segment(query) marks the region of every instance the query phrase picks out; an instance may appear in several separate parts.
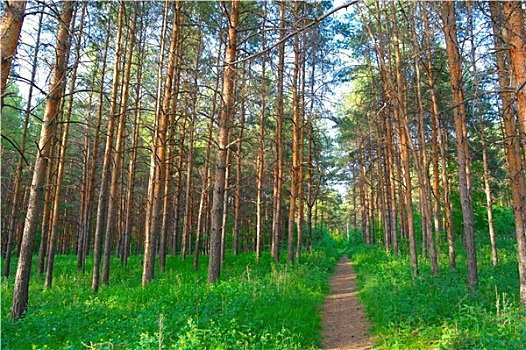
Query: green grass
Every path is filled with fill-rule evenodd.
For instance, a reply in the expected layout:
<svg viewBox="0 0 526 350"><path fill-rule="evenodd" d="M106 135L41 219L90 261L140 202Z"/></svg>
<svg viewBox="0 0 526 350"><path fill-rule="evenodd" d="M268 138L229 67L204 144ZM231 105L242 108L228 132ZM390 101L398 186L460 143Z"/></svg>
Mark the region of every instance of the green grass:
<svg viewBox="0 0 526 350"><path fill-rule="evenodd" d="M475 295L470 295L467 290L467 277L465 258L462 254L462 247L458 247L457 271L452 271L448 268L447 251L444 249L441 255L439 276L432 276L428 261L420 260L420 275L416 277L412 275L410 262L407 256L400 257L387 254L381 246L359 246L350 248L350 255L356 270L361 299L365 306L367 315L372 324L372 333L375 338L376 349L524 349L526 342L526 311L520 308L518 301L519 297L518 269L514 241L510 239L498 240L500 264L492 267L490 247L486 242L478 242L479 290Z"/></svg>
<svg viewBox="0 0 526 350"><path fill-rule="evenodd" d="M112 261L110 286L102 286L97 296L90 293L91 274L84 275L76 271L76 258L72 256L57 256L54 286L50 289L43 289L43 277L33 273L30 285L30 306L25 318L14 324L10 319L13 278L2 280L2 340L2 349L262 349L305 349L318 347L320 342L320 327L319 308L328 289L328 279L336 263L338 253L333 244L329 249L317 249L304 255L298 264L275 264L267 253L257 264L253 253L227 257L220 282L210 286L206 281L207 258L202 256L199 271L193 272L191 259L182 262L178 257L167 257L167 270L145 288L140 286L141 276L140 257L132 257L127 268L121 268L118 259Z"/></svg>

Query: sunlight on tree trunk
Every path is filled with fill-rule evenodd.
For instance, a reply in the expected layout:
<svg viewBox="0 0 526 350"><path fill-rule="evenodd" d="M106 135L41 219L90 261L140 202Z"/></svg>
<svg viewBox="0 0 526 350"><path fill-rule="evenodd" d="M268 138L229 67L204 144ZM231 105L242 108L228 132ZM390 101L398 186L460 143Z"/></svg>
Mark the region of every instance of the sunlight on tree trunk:
<svg viewBox="0 0 526 350"><path fill-rule="evenodd" d="M25 15L24 14L26 7L27 1L23 0L18 1L6 1L0 25L1 49L0 51L1 69L0 94L3 106L4 95L6 88L7 81L10 71L13 59L15 55L19 42L20 35Z"/></svg>

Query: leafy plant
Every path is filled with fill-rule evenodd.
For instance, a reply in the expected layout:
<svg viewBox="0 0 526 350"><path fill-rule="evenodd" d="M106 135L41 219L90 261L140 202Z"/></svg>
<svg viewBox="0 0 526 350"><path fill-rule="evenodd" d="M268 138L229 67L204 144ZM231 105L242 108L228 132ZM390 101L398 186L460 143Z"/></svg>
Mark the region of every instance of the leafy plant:
<svg viewBox="0 0 526 350"><path fill-rule="evenodd" d="M9 319L12 294L13 278L2 280L2 349L77 349L81 348L100 349L281 349L318 348L320 341L319 331L321 322L318 313L324 295L329 291L328 279L339 255L338 246L330 237L323 237L324 245L304 254L299 262L276 264L268 253L263 254L258 264L253 253L227 257L220 282L210 286L206 281L207 258L203 256L199 271L193 271L191 259L183 261L174 256L168 257L166 272L161 274L145 288L141 287L141 256L131 257L127 268L121 267L119 259L112 259L110 286L101 286L98 295L90 295L91 275L76 271L76 256L57 256L54 286L50 289L42 289L43 277L34 272L30 286L32 299L26 317L15 324Z"/></svg>
<svg viewBox="0 0 526 350"><path fill-rule="evenodd" d="M440 276L432 276L428 261L420 260L420 275L414 276L411 272L409 257L389 255L381 246L356 246L349 249L357 274L357 279L360 289L360 297L366 308L366 312L372 324L372 332L376 338L377 348L383 349L433 348L442 349L522 349L526 341L526 313L518 304L518 275L515 248L512 240L500 239L498 243L500 258L499 266L493 266L491 262L491 250L487 241L479 241L479 273L480 285L478 294L470 296L467 290L465 259L463 253L458 256L458 268L455 272L448 268L447 255L442 253ZM462 253L461 247L456 251Z"/></svg>

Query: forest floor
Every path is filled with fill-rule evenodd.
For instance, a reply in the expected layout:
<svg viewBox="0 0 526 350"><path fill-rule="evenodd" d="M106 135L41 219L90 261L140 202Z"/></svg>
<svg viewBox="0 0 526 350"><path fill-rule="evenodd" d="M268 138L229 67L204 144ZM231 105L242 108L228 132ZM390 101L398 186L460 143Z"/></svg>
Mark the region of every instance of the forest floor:
<svg viewBox="0 0 526 350"><path fill-rule="evenodd" d="M364 312L363 307L358 299L356 281L356 275L349 259L346 255L340 259L336 268L335 273L330 282L331 293L326 297L324 307L322 314L323 325L322 332L322 344L325 349L358 350L370 349L372 345L371 339L369 333L369 324Z"/></svg>

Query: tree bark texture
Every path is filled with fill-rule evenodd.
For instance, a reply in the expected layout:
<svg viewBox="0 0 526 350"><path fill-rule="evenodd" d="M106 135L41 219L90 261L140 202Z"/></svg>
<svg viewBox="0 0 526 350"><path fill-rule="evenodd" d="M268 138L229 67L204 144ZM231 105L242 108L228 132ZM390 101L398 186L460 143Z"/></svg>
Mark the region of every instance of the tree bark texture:
<svg viewBox="0 0 526 350"><path fill-rule="evenodd" d="M36 159L34 167L27 212L24 227L17 271L14 284L12 311L11 315L15 321L22 317L27 309L29 296L29 284L33 251L37 228L38 217L41 212L43 184L49 159L49 153L50 141L57 125L60 112L60 107L65 88L67 69L67 59L69 51L70 33L69 28L75 5L75 1L64 1L57 37L55 64L53 68L48 93Z"/></svg>
<svg viewBox="0 0 526 350"><path fill-rule="evenodd" d="M0 25L0 32L1 42L0 49L1 69L0 92L3 107L3 100L7 82L11 67L18 45L23 22L24 20L24 14L27 2L24 0L22 1L5 1L4 13L3 13Z"/></svg>
<svg viewBox="0 0 526 350"><path fill-rule="evenodd" d="M524 97L524 75L521 86L520 81L521 68L516 66L521 58L520 53L520 48L524 49L524 42L520 44L520 38L516 37L512 41L509 36L515 36L522 31L524 41L524 21L521 14L516 12L521 12L520 2L516 2L520 6L514 7L514 2L490 2L490 7L496 48L504 48L507 40L510 45L510 50L496 50L496 56L503 111L502 115L505 132L505 141L507 161L511 191L517 241L520 289L520 301L521 305L526 305L526 180L524 159L522 155L526 148L521 139L521 133L525 130L520 125L520 118L526 117L521 108L517 108L518 118L513 113L513 93L508 91L512 81L508 73L510 70L507 62L511 61L514 66L515 82L517 89L521 88ZM520 94L517 98L517 104L519 105ZM519 27L522 17L522 28ZM507 18L506 23L503 18ZM519 23L509 23L515 21Z"/></svg>
<svg viewBox="0 0 526 350"><path fill-rule="evenodd" d="M278 52L278 71L276 111L276 133L275 137L276 161L274 172L273 207L271 251L273 257L276 262L280 262L280 242L281 236L280 232L282 196L283 170L283 118L283 89L285 50L284 42L279 45ZM285 36L285 1L280 2L280 21L281 25L280 36L281 41Z"/></svg>
<svg viewBox="0 0 526 350"><path fill-rule="evenodd" d="M124 15L124 3L120 3L119 7L115 57L111 97L110 102L110 110L107 128L105 151L104 155L100 189L97 207L96 223L94 241L94 251L92 281L92 292L97 294L100 284L100 267L102 251L102 245L104 236L108 206L113 152L113 146L115 130L115 124L118 120L117 105L117 99L120 83L120 73L122 49L122 38Z"/></svg>
<svg viewBox="0 0 526 350"><path fill-rule="evenodd" d="M168 63L161 107L157 114L157 120L154 133L153 148L150 161L150 168L148 188L148 198L147 219L145 225L145 248L143 262L142 284L144 288L154 277L154 266L157 238L161 224L162 204L162 200L166 170L167 136L168 121L170 112L171 102L171 96L174 79L179 25L177 14L181 4L178 2L174 4L174 11L168 59Z"/></svg>
<svg viewBox="0 0 526 350"><path fill-rule="evenodd" d="M24 157L20 156L17 164L15 177L13 181L14 185L11 211L8 225L7 240L5 248L5 255L4 268L2 272L2 276L9 277L10 273L11 258L15 237L15 232L17 225L17 214L21 192L21 187L22 173L24 162ZM34 86L30 85L28 93L28 100L25 115L20 144L20 148L21 156L25 154L29 120L31 114ZM41 34L42 30L43 12L39 15L39 22L34 53L32 63L31 81L34 81L36 76ZM2 47L4 44L2 41Z"/></svg>
<svg viewBox="0 0 526 350"><path fill-rule="evenodd" d="M454 2L450 1L443 1L441 4L441 13L446 43L446 48L453 101L453 105L457 107L453 108L459 173L459 188L463 220L463 235L465 247L467 255L468 277L468 286L472 292L478 288L478 279L477 256L475 247L474 226L470 167L469 150L467 134L466 115L465 104L462 85L462 61L460 53L457 32L456 18Z"/></svg>

